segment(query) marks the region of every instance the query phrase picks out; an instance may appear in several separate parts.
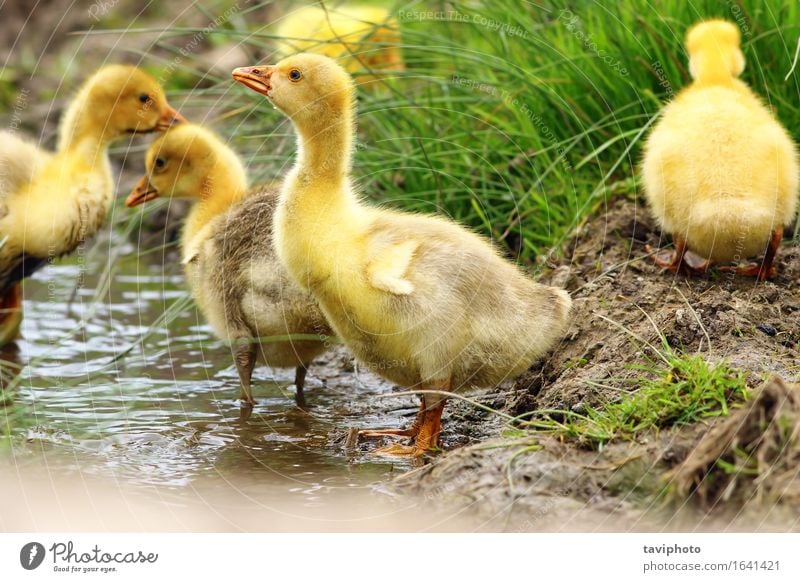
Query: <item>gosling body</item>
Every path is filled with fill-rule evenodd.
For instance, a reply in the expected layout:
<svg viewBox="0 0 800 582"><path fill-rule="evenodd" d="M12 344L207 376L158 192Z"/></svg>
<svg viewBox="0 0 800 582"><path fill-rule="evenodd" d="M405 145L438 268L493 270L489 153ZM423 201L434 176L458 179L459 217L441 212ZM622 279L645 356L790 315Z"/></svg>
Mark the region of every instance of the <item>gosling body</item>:
<svg viewBox="0 0 800 582"><path fill-rule="evenodd" d="M268 67L246 67L234 71L234 78L267 97L293 121L298 137L298 160L282 186L275 222L275 245L280 259L293 279L315 296L332 327L364 366L396 383L425 391L417 421L409 428L363 431L364 436L398 435L412 437L410 446L397 444L379 451L386 454L419 456L437 446L446 395L466 387L492 385L520 374L555 344L567 328L571 301L565 291L536 283L503 258L487 240L446 218L405 213L364 205L349 181L355 123L353 84L348 74L331 59L304 53Z"/></svg>
<svg viewBox="0 0 800 582"><path fill-rule="evenodd" d="M646 145L643 166L644 190L652 212L664 231L672 234L678 251L656 262L674 270L680 268L686 251L690 250L708 260L694 270L706 270L712 262L728 263L767 253L763 264L731 269L743 274L767 278L776 274L771 262L780 243L783 227L792 222L797 210L798 188L798 160L795 146L786 131L756 95L737 77L744 68L744 58L739 47L739 31L733 24L721 20L699 23L689 32L687 39L693 83L666 106Z"/></svg>
<svg viewBox="0 0 800 582"><path fill-rule="evenodd" d="M246 173L238 156L211 132L198 126L186 124L169 132L151 145L146 160L148 175L142 178L126 202L130 207L159 196L183 197L195 201L181 236L182 259L189 287L198 307L217 336L231 344L242 387L240 396L247 405L254 404L251 388L251 376L258 354L270 367L296 367L297 401L302 405L306 370L313 360L327 349L332 332L314 299L292 282L276 257L273 239L273 217L278 201L278 189L266 186L248 189ZM311 339L289 339L293 335L315 336Z"/></svg>
<svg viewBox="0 0 800 582"><path fill-rule="evenodd" d="M0 315L0 343L14 339L21 319L21 292L19 282L47 263L72 251L95 234L104 223L113 199L114 187L108 152L109 145L127 134L162 130L182 118L167 102L157 81L135 67L111 65L101 69L86 82L72 101L61 121L57 151L51 153L9 132L0 132L0 167L4 170L0 179L0 264L0 294L6 313Z"/></svg>

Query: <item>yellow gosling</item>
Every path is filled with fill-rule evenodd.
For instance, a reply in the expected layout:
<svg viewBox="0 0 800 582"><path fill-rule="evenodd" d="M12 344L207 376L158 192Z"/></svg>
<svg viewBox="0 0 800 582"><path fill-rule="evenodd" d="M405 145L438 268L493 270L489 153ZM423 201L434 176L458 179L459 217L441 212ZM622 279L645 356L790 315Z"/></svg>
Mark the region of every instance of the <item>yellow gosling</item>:
<svg viewBox="0 0 800 582"><path fill-rule="evenodd" d="M280 54L285 57L301 52L312 52L340 60L350 72L363 72L368 69L376 72L399 71L404 69L400 48L402 41L398 23L389 10L375 6L344 5L325 9L319 6L306 6L290 12L282 19L277 31L279 38L277 47Z"/></svg>
<svg viewBox="0 0 800 582"><path fill-rule="evenodd" d="M168 104L160 85L143 71L131 66L111 65L100 69L82 87L72 101L60 123L57 152L45 151L9 132L0 132L0 242L0 344L16 339L22 318L20 281L48 262L72 251L82 242L92 237L104 223L113 199L114 185L108 154L109 144L128 134L163 130L182 118Z"/></svg>
<svg viewBox="0 0 800 582"><path fill-rule="evenodd" d="M782 238L784 225L791 223L797 209L798 189L798 161L796 147L786 131L762 102L738 77L744 69L745 61L740 46L740 32L734 24L719 19L698 23L688 33L686 43L693 82L665 107L661 117L647 141L642 169L645 193L652 212L665 232L672 234L676 250L655 255L656 264L673 271L704 272L713 262L726 263L765 254L763 261L740 266L726 266L721 269L765 280L776 275L774 259Z"/></svg>
<svg viewBox="0 0 800 582"><path fill-rule="evenodd" d="M271 367L295 367L298 405L304 406L303 388L307 369L313 359L325 351L331 330L312 297L291 281L275 255L272 232L273 213L277 204L277 189L266 186L248 190L246 172L239 157L212 132L197 125L181 124L153 142L146 155L147 174L140 180L126 201L129 208L159 197L187 198L194 202L181 236L182 261L193 297L217 336L231 343L241 385L240 398L250 407L255 403L251 388L251 379L258 353ZM317 340L259 341L260 338L303 334L317 336Z"/></svg>
<svg viewBox="0 0 800 582"><path fill-rule="evenodd" d="M571 300L565 291L536 283L500 255L490 242L446 218L413 214L373 207L362 202L352 188L350 179L355 127L354 83L345 70L328 57L302 53L273 65L235 69L233 78L269 98L294 124L298 141L298 160L284 181L275 218L275 243L278 255L292 278L315 296L332 327L364 366L398 384L426 391L416 421L406 430L364 431L365 437L392 434L411 437L411 446L397 444L378 451L386 454L420 456L438 445L442 413L448 394L470 386L491 386L522 373L556 343L568 325Z"/></svg>

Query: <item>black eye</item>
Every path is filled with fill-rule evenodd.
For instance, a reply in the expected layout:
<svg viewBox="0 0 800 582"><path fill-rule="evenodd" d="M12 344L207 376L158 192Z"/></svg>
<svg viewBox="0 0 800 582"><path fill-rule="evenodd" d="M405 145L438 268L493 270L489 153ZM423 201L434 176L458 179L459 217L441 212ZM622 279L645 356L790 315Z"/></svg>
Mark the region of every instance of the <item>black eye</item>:
<svg viewBox="0 0 800 582"><path fill-rule="evenodd" d="M289 79L294 82L299 81L302 77L302 73L297 69L291 69L289 73Z"/></svg>
<svg viewBox="0 0 800 582"><path fill-rule="evenodd" d="M147 94L140 94L138 98L140 102L144 104L148 103L151 99L151 97Z"/></svg>
<svg viewBox="0 0 800 582"><path fill-rule="evenodd" d="M166 160L162 157L157 157L155 161L155 167L161 169L159 168L163 168L166 164Z"/></svg>

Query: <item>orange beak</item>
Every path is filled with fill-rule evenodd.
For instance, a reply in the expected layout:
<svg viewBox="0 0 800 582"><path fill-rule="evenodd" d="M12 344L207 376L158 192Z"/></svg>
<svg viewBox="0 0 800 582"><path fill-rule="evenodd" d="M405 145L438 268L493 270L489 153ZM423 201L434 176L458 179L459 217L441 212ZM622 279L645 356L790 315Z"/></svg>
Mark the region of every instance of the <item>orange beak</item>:
<svg viewBox="0 0 800 582"><path fill-rule="evenodd" d="M168 104L166 104L165 109L154 128L158 131L165 131L175 124L188 121L180 113Z"/></svg>
<svg viewBox="0 0 800 582"><path fill-rule="evenodd" d="M125 202L126 207L134 207L159 197L159 192L149 183L149 177L145 174L137 183Z"/></svg>
<svg viewBox="0 0 800 582"><path fill-rule="evenodd" d="M274 71L274 66L251 66L247 67L242 67L234 69L232 73L234 80L238 81L252 90L269 97L269 93L272 89L271 82L271 77Z"/></svg>

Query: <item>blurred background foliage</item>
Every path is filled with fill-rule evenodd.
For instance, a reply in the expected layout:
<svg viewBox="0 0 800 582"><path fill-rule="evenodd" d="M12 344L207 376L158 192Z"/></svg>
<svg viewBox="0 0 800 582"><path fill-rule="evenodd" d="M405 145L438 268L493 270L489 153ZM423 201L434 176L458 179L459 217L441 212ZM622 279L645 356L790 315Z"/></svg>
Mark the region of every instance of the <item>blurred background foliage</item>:
<svg viewBox="0 0 800 582"><path fill-rule="evenodd" d="M795 0L631 0L624 2L548 0L464 0L415 2L371 2L389 9L402 35L403 72L360 71L359 138L354 174L364 194L378 203L449 215L496 239L510 255L530 264L564 241L590 212L601 212L609 195L637 195L636 169L643 141L661 106L689 81L683 39L688 26L701 19L720 16L739 24L748 63L743 77L772 107L796 138L800 124L798 69L790 74L800 31L800 4ZM295 10L310 2L228 0L166 3L113 0L77 3L53 0L48 10L8 1L2 5L4 66L0 70L0 105L6 118L20 117L26 130L39 136L45 119L44 140L52 143L58 113L71 92L92 69L107 61L139 63L164 82L172 98L192 120L211 125L245 156L255 181L279 180L295 152L291 127L261 98L229 80L232 67L274 61L277 26ZM141 171L140 153L147 143L134 141L117 148L120 159L129 158L133 173ZM364 41L358 51L365 57L386 49L383 43ZM324 6L334 14L341 3L330 1ZM125 212L116 212L117 221L131 220ZM25 94L25 108L19 109L20 95Z"/></svg>

